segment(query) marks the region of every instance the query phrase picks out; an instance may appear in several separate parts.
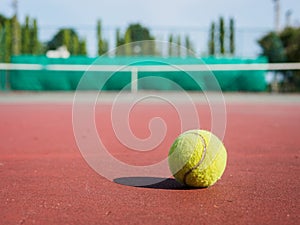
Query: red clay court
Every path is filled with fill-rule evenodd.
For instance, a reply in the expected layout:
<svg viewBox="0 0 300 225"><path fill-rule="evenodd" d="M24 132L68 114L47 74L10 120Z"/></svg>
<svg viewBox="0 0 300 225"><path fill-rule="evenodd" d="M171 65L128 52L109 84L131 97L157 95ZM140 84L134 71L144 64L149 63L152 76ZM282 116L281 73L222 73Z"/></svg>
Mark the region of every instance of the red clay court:
<svg viewBox="0 0 300 225"><path fill-rule="evenodd" d="M96 173L83 158L76 144L72 124L72 93L41 93L37 95L30 93L0 93L0 177L0 204L1 224L296 224L300 224L300 191L300 166L299 162L300 150L300 95L244 94L225 94L227 117L227 126L224 141L228 154L227 168L221 180L208 189L189 189L181 187L171 178L165 179L158 177L130 178L121 177L114 181L110 181ZM177 113L166 104L157 103L141 104L132 112L134 121L132 128L137 135L144 139L149 133L147 126L149 119L157 115L165 119L166 124L171 127L164 142L148 154L133 153L119 143L114 135L109 118L112 103L110 94L107 94L105 101L96 107L96 119L97 127L103 136L104 141L115 157L129 164L147 165L165 158L174 139L180 132ZM201 99L200 94L194 93L192 95L204 128L210 129L210 113L208 107ZM139 179L153 179L161 182L151 186L134 187L131 183Z"/></svg>

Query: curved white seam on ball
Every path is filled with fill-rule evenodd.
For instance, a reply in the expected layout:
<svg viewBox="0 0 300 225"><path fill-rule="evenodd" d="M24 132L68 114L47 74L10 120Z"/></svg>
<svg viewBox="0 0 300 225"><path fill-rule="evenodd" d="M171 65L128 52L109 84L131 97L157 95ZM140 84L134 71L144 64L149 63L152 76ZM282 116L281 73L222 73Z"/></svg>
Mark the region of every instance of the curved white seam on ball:
<svg viewBox="0 0 300 225"><path fill-rule="evenodd" d="M194 134L200 137L202 143L204 147L202 156L199 162L185 173L184 175L183 182L186 186L187 185L186 181L187 177L191 172L199 167L202 163L204 161L207 149L207 145L205 140L203 136L201 134L197 133L191 133Z"/></svg>

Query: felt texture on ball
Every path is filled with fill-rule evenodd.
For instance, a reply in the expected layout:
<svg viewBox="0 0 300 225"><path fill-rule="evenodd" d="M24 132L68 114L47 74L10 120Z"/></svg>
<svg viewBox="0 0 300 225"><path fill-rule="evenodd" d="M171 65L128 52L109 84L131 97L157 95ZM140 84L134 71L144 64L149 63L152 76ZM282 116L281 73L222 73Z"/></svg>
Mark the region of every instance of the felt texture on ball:
<svg viewBox="0 0 300 225"><path fill-rule="evenodd" d="M211 132L203 130L190 130L183 133L177 137L170 149L168 157L169 168L175 179L179 182L187 186L199 188L212 186L214 184L219 180L224 173L227 161L227 152L221 140Z"/></svg>

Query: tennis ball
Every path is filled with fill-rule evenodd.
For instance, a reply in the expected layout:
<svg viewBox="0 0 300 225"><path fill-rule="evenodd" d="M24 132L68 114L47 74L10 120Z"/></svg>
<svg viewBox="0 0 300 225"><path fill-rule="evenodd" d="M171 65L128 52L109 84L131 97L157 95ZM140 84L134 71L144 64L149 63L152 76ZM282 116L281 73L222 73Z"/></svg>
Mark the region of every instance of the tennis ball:
<svg viewBox="0 0 300 225"><path fill-rule="evenodd" d="M221 140L209 131L201 130L190 130L181 134L175 141L171 147L169 152L168 159L169 167L171 172L177 181L187 186L194 187L208 187L216 183L221 177L225 169L227 160L227 152Z"/></svg>

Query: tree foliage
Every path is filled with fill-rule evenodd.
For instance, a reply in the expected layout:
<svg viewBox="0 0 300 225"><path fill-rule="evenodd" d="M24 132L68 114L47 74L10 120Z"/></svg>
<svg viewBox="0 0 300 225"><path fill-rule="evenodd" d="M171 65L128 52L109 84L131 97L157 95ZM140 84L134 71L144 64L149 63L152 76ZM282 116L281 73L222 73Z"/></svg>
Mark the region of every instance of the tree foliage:
<svg viewBox="0 0 300 225"><path fill-rule="evenodd" d="M60 29L54 36L47 44L47 50L54 50L61 46L66 46L71 55L86 55L86 41L80 39L77 33L74 29L68 28L63 28L65 29Z"/></svg>
<svg viewBox="0 0 300 225"><path fill-rule="evenodd" d="M186 35L185 38L185 44L186 52L186 56L190 56L194 54L192 54L193 50L193 46L191 41L189 35Z"/></svg>
<svg viewBox="0 0 300 225"><path fill-rule="evenodd" d="M220 52L221 54L225 54L225 31L224 18L222 17L220 17L219 22L219 42Z"/></svg>
<svg viewBox="0 0 300 225"><path fill-rule="evenodd" d="M290 62L299 62L300 60L300 28L287 27L287 28L282 31L278 34L274 33L276 32L271 32L262 37L258 42L262 49L262 55L268 57L269 61L272 62L281 62L285 61Z"/></svg>
<svg viewBox="0 0 300 225"><path fill-rule="evenodd" d="M33 19L32 26L30 31L31 37L30 45L31 49L31 54L35 55L40 54L41 54L41 49L42 49L40 41L39 43L38 34L38 29L37 20L35 19Z"/></svg>
<svg viewBox="0 0 300 225"><path fill-rule="evenodd" d="M266 56L271 63L282 62L300 62L300 28L288 27L282 31L278 34L271 32L262 37L258 42L262 49L261 55ZM285 81L286 85L285 89L291 91L295 90L300 91L300 71L286 71L284 73L286 78Z"/></svg>
<svg viewBox="0 0 300 225"><path fill-rule="evenodd" d="M181 49L182 48L181 43L181 36L179 35L178 34L176 42L177 46L177 55L179 58L182 54Z"/></svg>
<svg viewBox="0 0 300 225"><path fill-rule="evenodd" d="M235 53L235 23L233 18L230 18L229 22L229 26L225 26L225 21L223 17L220 17L219 20L218 27L215 22L212 22L210 28L209 33L208 50L208 54L213 56L217 54L224 55L234 55Z"/></svg>
<svg viewBox="0 0 300 225"><path fill-rule="evenodd" d="M0 62L5 61L3 60L4 58L4 47L5 49L4 44L4 27L1 22L0 20Z"/></svg>
<svg viewBox="0 0 300 225"><path fill-rule="evenodd" d="M85 39L81 39L83 40L79 41L79 50L78 54L81 55L87 55L87 51L86 40Z"/></svg>
<svg viewBox="0 0 300 225"><path fill-rule="evenodd" d="M291 62L300 62L300 27L296 28L288 27L282 31L279 35L280 39L281 39L285 54L286 61ZM299 70L291 72L291 71L288 72L287 77L288 89L292 91L300 91L300 72Z"/></svg>
<svg viewBox="0 0 300 225"><path fill-rule="evenodd" d="M234 55L235 51L235 29L234 20L232 17L230 20L229 37L229 51L231 55Z"/></svg>
<svg viewBox="0 0 300 225"><path fill-rule="evenodd" d="M21 25L21 54L28 54L37 55L42 53L42 47L40 42L38 38L38 28L37 21L36 19L32 19L28 16L27 15L25 19L25 23L22 27Z"/></svg>
<svg viewBox="0 0 300 225"><path fill-rule="evenodd" d="M16 15L11 18L7 18L0 14L0 47L1 51L0 56L0 61L9 62L12 55L27 54L31 54L36 55L42 53L42 45L38 38L38 29L37 20L33 19L26 15L25 22L23 25L18 22Z"/></svg>
<svg viewBox="0 0 300 225"><path fill-rule="evenodd" d="M172 34L170 34L168 40L169 44L168 45L168 56L170 57L174 56L174 44L173 43L174 39Z"/></svg>
<svg viewBox="0 0 300 225"><path fill-rule="evenodd" d="M258 41L261 46L263 50L262 55L268 57L270 63L284 62L285 60L285 54L282 42L280 38L275 32L271 32Z"/></svg>
<svg viewBox="0 0 300 225"><path fill-rule="evenodd" d="M30 44L31 40L30 36L31 36L29 20L30 20L29 16L26 16L25 21L25 23L22 28L22 39L21 41L22 45L21 52L24 54L29 54L30 52Z"/></svg>
<svg viewBox="0 0 300 225"><path fill-rule="evenodd" d="M215 55L216 51L215 50L215 24L213 21L210 28L210 32L209 47L209 55L213 55L211 56Z"/></svg>
<svg viewBox="0 0 300 225"><path fill-rule="evenodd" d="M4 61L9 63L10 59L12 52L12 37L11 26L11 22L10 20L6 20L4 28L5 29L4 48L5 46L4 53Z"/></svg>
<svg viewBox="0 0 300 225"><path fill-rule="evenodd" d="M98 55L102 55L106 53L108 50L108 43L107 41L103 39L102 34L102 25L100 20L98 20L97 23L97 34L98 50Z"/></svg>
<svg viewBox="0 0 300 225"><path fill-rule="evenodd" d="M287 61L292 62L299 62L300 60L300 28L296 28L288 27L279 34L279 36L282 42L282 44L284 48Z"/></svg>
<svg viewBox="0 0 300 225"><path fill-rule="evenodd" d="M136 23L138 24L130 24L125 33L130 32L130 39L127 39L131 42L134 42L148 40L154 40L154 38L150 33L149 29L145 27L140 24ZM125 43L129 43L127 42L125 41Z"/></svg>
<svg viewBox="0 0 300 225"><path fill-rule="evenodd" d="M14 15L11 20L11 29L12 35L12 55L19 55L21 52L21 26L16 15Z"/></svg>
<svg viewBox="0 0 300 225"><path fill-rule="evenodd" d="M156 55L157 53L155 47L156 46L152 43L146 42L149 41L154 40L154 38L151 34L148 28L145 27L138 23L136 24L130 24L123 35L121 34L119 29L117 29L116 36L116 47L118 47L116 53L118 55L128 55L126 56L135 55ZM119 47L122 46L121 48Z"/></svg>

